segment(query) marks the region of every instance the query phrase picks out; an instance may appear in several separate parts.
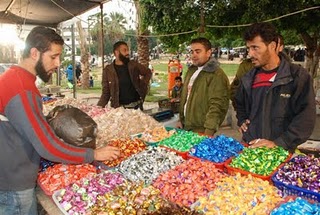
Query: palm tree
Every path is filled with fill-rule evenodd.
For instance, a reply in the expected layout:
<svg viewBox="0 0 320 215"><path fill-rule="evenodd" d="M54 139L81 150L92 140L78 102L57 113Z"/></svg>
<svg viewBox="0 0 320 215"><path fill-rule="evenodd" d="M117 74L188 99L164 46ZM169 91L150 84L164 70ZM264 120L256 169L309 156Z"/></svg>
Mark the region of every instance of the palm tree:
<svg viewBox="0 0 320 215"><path fill-rule="evenodd" d="M122 40L124 37L124 33L126 29L125 26L127 24L127 20L125 18L122 14L115 12L111 12L108 20L106 20L105 25L106 33L111 41L113 43L114 43L118 40Z"/></svg>
<svg viewBox="0 0 320 215"><path fill-rule="evenodd" d="M101 56L102 54L102 49L101 44L102 46L101 40L102 42L101 33L101 13L98 13L91 16L90 15L90 20L91 20L95 23L93 27L93 28L90 29L90 34L93 42L97 44L98 48L98 56ZM106 13L103 14L103 19L104 25L109 21ZM105 25L104 28L105 30Z"/></svg>
<svg viewBox="0 0 320 215"><path fill-rule="evenodd" d="M141 20L143 16L144 9L145 8L141 7L139 0L134 0L135 8L136 6L137 16L137 31L138 37L137 35L138 51L138 59L141 64L147 67L148 67L149 61L149 44L147 36L149 36L150 32L148 31L147 26L143 25Z"/></svg>

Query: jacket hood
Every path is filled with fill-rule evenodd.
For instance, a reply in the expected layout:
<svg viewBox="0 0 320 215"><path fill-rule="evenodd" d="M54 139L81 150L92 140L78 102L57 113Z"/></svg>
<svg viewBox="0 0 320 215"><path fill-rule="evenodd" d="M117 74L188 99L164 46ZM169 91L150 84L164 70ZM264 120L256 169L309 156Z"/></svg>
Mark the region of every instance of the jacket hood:
<svg viewBox="0 0 320 215"><path fill-rule="evenodd" d="M73 68L72 64L71 66L70 64L67 69L72 70Z"/></svg>
<svg viewBox="0 0 320 215"><path fill-rule="evenodd" d="M209 72L213 72L215 71L219 68L220 64L215 58L211 57L204 65L203 67L203 71ZM197 68L197 66L193 65L192 66L193 68Z"/></svg>

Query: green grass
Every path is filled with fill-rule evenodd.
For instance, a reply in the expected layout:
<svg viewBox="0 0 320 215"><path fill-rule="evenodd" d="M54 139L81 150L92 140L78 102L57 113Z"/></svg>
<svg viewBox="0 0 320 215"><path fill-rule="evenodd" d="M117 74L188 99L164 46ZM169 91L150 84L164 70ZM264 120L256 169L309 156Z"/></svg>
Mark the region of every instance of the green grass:
<svg viewBox="0 0 320 215"><path fill-rule="evenodd" d="M81 87L77 87L77 92L84 94L93 94L93 93L97 94L101 94L102 90L101 92L101 87L95 87L87 89L82 89Z"/></svg>

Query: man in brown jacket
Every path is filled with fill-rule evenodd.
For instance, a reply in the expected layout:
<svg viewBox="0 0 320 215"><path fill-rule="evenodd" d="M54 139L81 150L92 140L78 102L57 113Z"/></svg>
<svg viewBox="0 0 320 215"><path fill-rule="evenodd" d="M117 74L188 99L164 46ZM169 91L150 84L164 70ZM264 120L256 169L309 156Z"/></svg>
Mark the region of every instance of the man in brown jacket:
<svg viewBox="0 0 320 215"><path fill-rule="evenodd" d="M113 51L115 58L116 58L112 64L105 66L102 77L102 94L99 101L97 105L100 106L105 107L110 99L111 107L116 108L121 106L125 108L139 109L143 110L143 102L147 93L148 85L152 74L150 70L141 64L136 62L129 59L129 49L126 43L122 41L116 42L113 47Z"/></svg>

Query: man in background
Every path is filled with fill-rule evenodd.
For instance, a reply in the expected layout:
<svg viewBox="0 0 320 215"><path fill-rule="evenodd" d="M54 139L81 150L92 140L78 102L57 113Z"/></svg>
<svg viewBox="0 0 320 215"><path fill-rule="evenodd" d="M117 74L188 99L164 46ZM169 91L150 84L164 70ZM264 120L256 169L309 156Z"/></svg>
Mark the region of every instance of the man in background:
<svg viewBox="0 0 320 215"><path fill-rule="evenodd" d="M148 90L148 85L152 74L150 70L141 64L134 61L130 60L129 55L129 49L126 43L122 41L116 42L113 47L113 51L115 58L114 62L109 65L107 65L103 71L102 78L102 93L97 105L104 107L110 102L113 108L121 107L133 109L139 109L143 110L143 103Z"/></svg>
<svg viewBox="0 0 320 215"><path fill-rule="evenodd" d="M220 67L218 62L212 57L212 46L209 40L205 38L196 38L191 41L191 57L193 64L189 68L185 77L185 82L182 90L180 102L180 121L177 126L186 130L191 130L195 132L199 132L211 136L216 132L223 121L226 115L229 105L229 82L228 78L224 72Z"/></svg>

